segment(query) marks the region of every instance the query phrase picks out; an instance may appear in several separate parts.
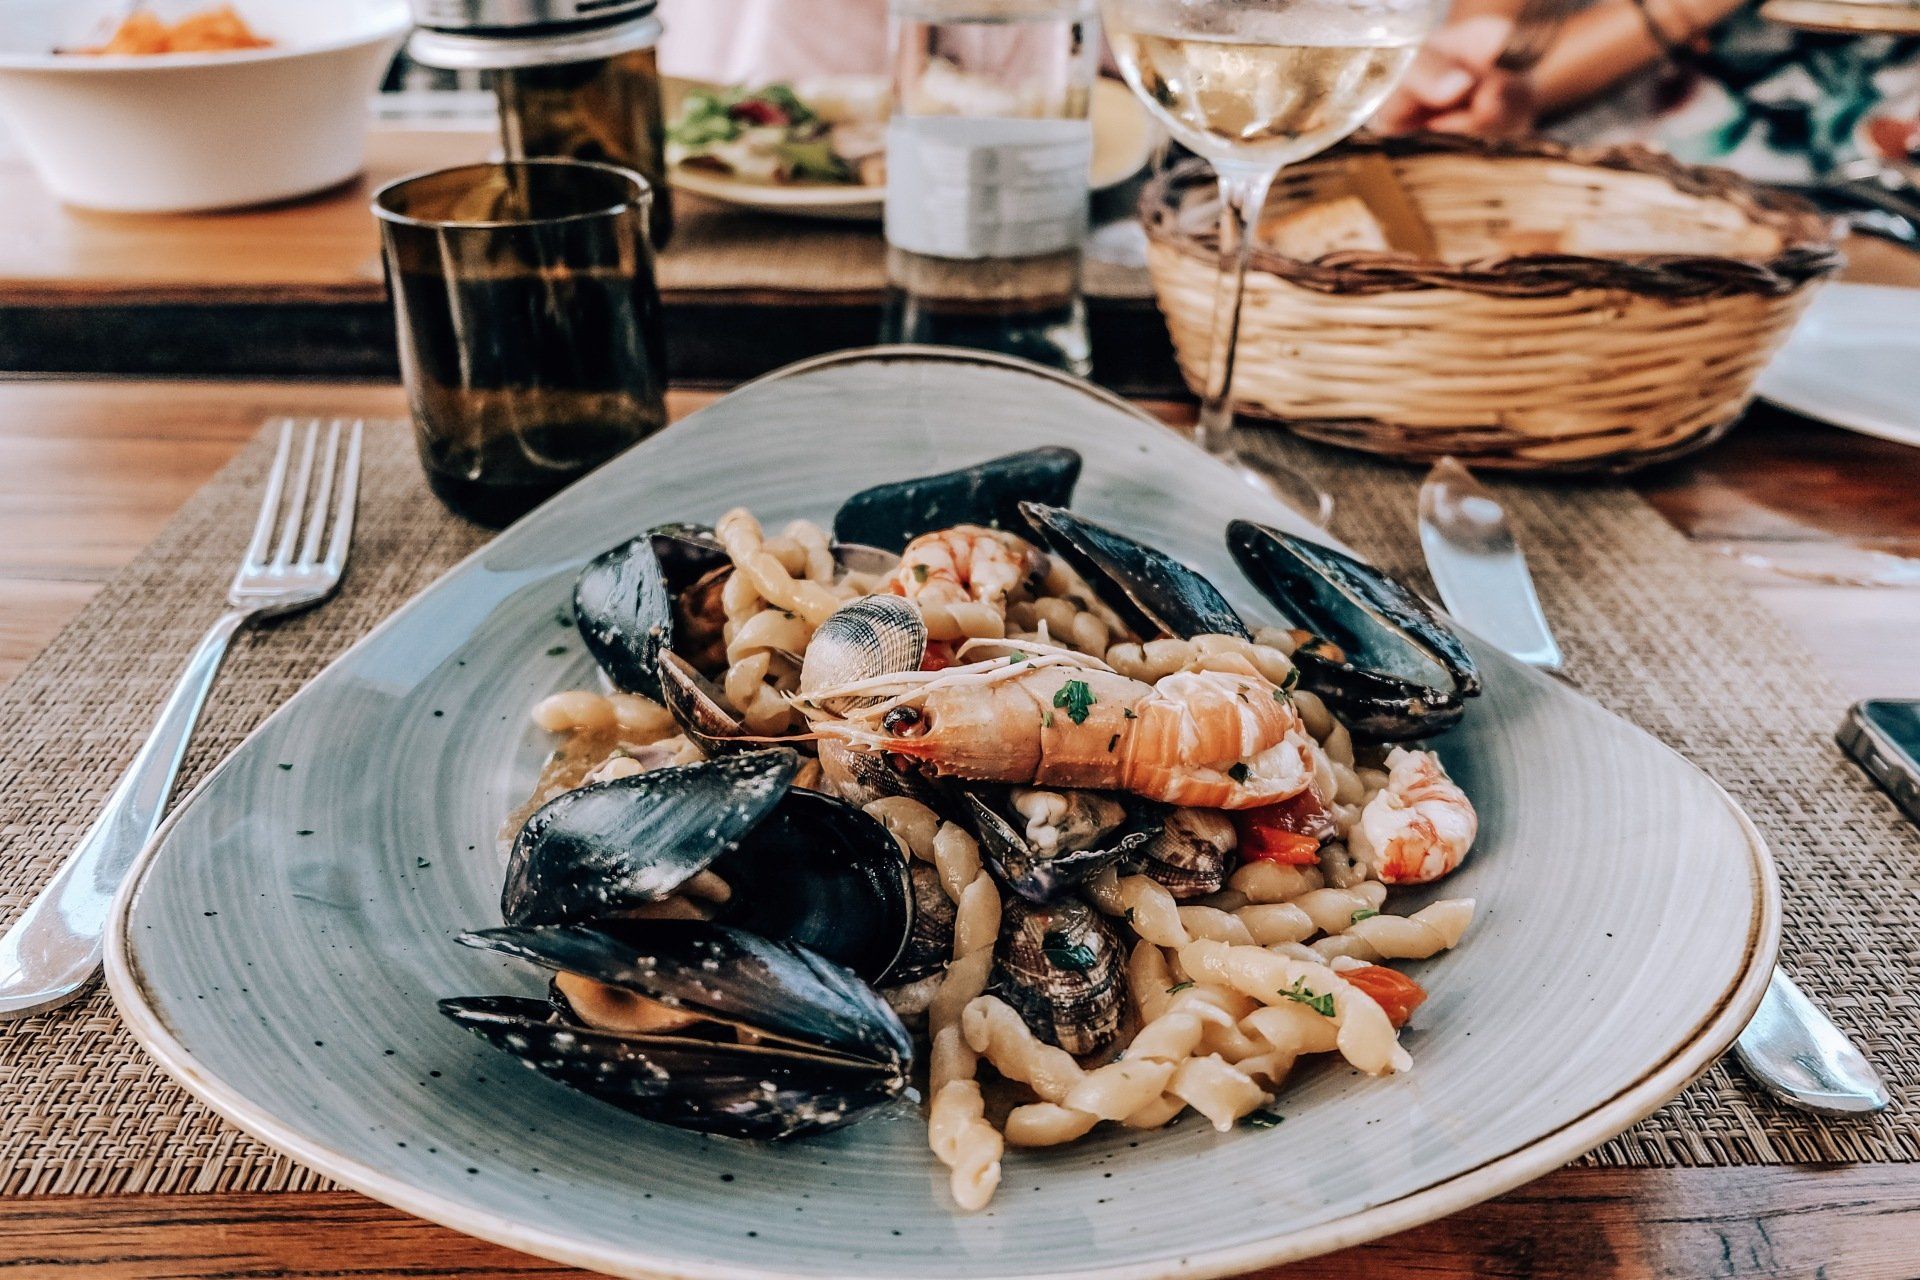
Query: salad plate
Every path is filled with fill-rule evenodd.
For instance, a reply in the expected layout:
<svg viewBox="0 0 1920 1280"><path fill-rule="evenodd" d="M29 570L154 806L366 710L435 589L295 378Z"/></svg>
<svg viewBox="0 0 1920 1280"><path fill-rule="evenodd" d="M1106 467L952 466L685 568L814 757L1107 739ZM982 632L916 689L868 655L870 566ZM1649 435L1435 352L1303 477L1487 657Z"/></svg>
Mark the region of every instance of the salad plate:
<svg viewBox="0 0 1920 1280"><path fill-rule="evenodd" d="M1433 744L1481 810L1481 843L1444 889L1479 901L1475 929L1457 950L1414 968L1433 996L1405 1033L1416 1069L1377 1081L1319 1066L1288 1083L1276 1123L1219 1133L1194 1117L1152 1134L1102 1129L1069 1150L1010 1153L1000 1195L980 1213L955 1211L911 1100L819 1138L761 1145L653 1126L523 1069L436 1014L438 997L476 991L538 995L538 979L453 938L498 922L501 821L529 792L549 744L526 716L544 695L590 682L593 667L566 615L573 579L586 560L648 526L749 507L768 522L825 518L853 490L1043 444L1069 445L1086 459L1075 509L1125 526L1205 572L1251 617L1263 606L1234 568L1221 532L1237 515L1309 535L1288 513L1154 419L1091 385L998 356L903 346L824 357L749 384L618 458L524 519L370 633L267 721L174 811L117 899L106 970L113 994L134 1036L185 1088L233 1123L346 1186L453 1228L560 1262L631 1276L699 1279L1219 1276L1352 1245L1465 1207L1560 1166L1659 1107L1725 1050L1760 999L1778 942L1778 886L1762 840L1722 791L1678 755L1569 690L1473 642L1486 689L1460 726Z"/></svg>
<svg viewBox="0 0 1920 1280"><path fill-rule="evenodd" d="M882 217L885 185L856 182L796 182L756 181L679 162L668 169L669 182L674 188L757 211L827 219L874 221ZM1095 143L1089 184L1094 191L1108 190L1134 176L1147 165L1159 136L1148 114L1122 83L1103 78L1095 82L1090 109ZM689 92L725 93L722 86L667 76L663 88L668 121L680 120ZM855 83L836 90L834 96L849 99L854 111L877 116L885 110L885 97L864 84Z"/></svg>

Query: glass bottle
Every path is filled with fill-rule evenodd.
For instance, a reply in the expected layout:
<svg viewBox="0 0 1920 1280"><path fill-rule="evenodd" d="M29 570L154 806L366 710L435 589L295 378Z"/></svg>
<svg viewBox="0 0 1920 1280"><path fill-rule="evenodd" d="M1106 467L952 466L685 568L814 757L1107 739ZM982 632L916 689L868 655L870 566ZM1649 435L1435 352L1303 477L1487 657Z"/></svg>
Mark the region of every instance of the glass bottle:
<svg viewBox="0 0 1920 1280"><path fill-rule="evenodd" d="M656 249L664 245L672 229L671 201L665 176L664 111L655 49L663 29L651 0L413 0L418 28L409 44L410 55L427 66L488 71L499 104L503 150L507 160L562 158L612 164L639 172L654 189L648 229Z"/></svg>
<svg viewBox="0 0 1920 1280"><path fill-rule="evenodd" d="M979 347L1024 357L1084 376L1092 366L1081 280L1092 144L1089 110L1098 45L1094 0L891 0L894 98L889 130L885 228L888 247L889 296L883 331L885 340Z"/></svg>

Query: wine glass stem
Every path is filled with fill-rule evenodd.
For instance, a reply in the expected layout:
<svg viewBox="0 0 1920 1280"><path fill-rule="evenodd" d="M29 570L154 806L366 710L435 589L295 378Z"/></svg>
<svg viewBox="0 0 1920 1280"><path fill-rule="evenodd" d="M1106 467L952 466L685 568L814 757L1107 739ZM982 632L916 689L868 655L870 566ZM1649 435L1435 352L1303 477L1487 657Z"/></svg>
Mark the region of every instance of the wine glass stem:
<svg viewBox="0 0 1920 1280"><path fill-rule="evenodd" d="M1233 421L1232 379L1235 366L1245 279L1258 222L1276 171L1233 172L1222 170L1217 177L1221 196L1220 261L1211 334L1212 345L1207 388L1199 413L1193 438L1212 454L1227 456L1233 453L1230 433Z"/></svg>

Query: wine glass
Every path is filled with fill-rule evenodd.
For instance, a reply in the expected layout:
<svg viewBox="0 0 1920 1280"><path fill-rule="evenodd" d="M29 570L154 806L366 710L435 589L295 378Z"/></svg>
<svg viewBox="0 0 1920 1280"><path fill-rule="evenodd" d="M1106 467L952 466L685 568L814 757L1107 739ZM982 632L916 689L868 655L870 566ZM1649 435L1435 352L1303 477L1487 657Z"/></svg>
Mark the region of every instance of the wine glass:
<svg viewBox="0 0 1920 1280"><path fill-rule="evenodd" d="M1332 499L1308 478L1293 471L1278 476L1242 460L1232 444L1232 386L1245 275L1257 224L1273 180L1283 166L1311 156L1342 140L1373 114L1404 74L1446 0L1101 0L1106 34L1128 85L1175 137L1214 165L1221 196L1221 267L1215 302L1210 369L1194 435L1197 443L1237 468L1243 477L1324 526L1331 514Z"/></svg>

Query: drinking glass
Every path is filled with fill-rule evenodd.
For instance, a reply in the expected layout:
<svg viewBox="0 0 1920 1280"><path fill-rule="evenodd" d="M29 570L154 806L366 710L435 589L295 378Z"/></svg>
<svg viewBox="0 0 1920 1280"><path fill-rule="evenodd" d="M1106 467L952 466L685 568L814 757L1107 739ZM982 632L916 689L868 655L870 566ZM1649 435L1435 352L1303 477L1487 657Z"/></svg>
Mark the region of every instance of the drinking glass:
<svg viewBox="0 0 1920 1280"><path fill-rule="evenodd" d="M1237 467L1243 477L1324 524L1331 513L1331 498L1299 473L1271 474L1241 460L1232 443L1232 385L1245 275L1258 221L1274 178L1282 167L1318 153L1349 135L1372 115L1399 81L1447 0L1101 0L1106 33L1128 85L1178 140L1213 164L1221 197L1221 265L1215 303L1209 373L1194 435L1198 444Z"/></svg>
<svg viewBox="0 0 1920 1280"><path fill-rule="evenodd" d="M399 354L422 461L432 490L454 513L490 527L507 523L586 472L665 426L665 365L661 310L647 226L651 189L639 174L613 166L563 159L467 165L402 179L378 191L372 205L381 225L389 287L396 313Z"/></svg>

